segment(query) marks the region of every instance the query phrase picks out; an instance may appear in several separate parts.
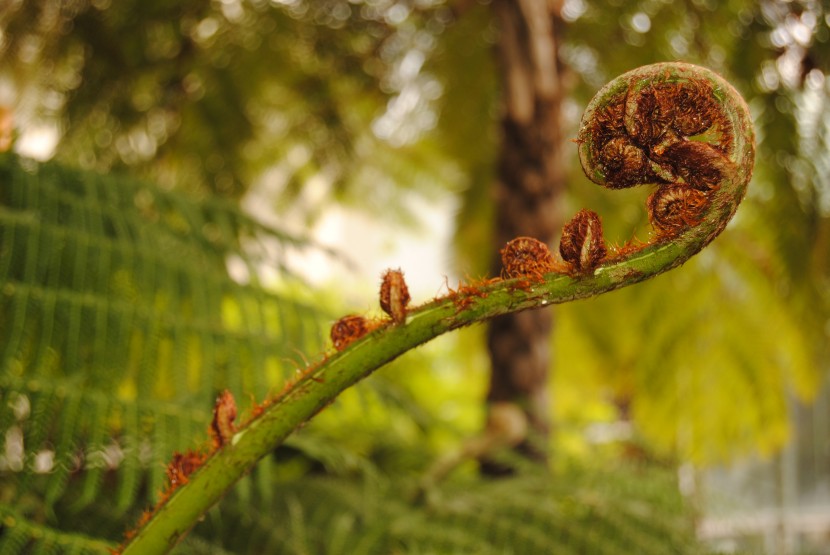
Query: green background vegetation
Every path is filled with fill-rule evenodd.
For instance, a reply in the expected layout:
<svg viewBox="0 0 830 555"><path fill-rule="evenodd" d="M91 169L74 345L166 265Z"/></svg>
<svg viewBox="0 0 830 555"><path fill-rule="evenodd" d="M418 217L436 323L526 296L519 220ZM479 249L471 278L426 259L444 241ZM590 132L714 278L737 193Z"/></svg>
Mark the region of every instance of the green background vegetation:
<svg viewBox="0 0 830 555"><path fill-rule="evenodd" d="M42 166L6 153L0 161L0 405L0 545L23 552L93 552L116 542L165 486L164 465L174 451L205 445L213 399L223 387L232 390L243 412L330 348L326 338L332 320L365 306L335 287L311 287L286 253L323 251L308 231L327 209L341 203L391 225L419 225L409 199L454 195L459 203L452 259L458 276L484 276L492 221L491 187L498 144L498 80L493 53L497 24L488 5L469 2L296 2L15 2L1 14L3 103L13 115L21 140L39 124L58 130L54 161ZM439 484L422 485L432 466L482 428L488 362L476 327L409 354L344 395L260 465L188 537L181 552L392 553L499 552L650 553L693 551L694 504L681 499L671 475L677 464L690 461L702 467L752 453L771 454L791 437L790 404L817 394L827 365L830 188L827 181L828 11L813 2L603 2L563 1L559 52L570 93L563 107L571 137L587 99L607 80L638 65L675 58L719 70L747 98L757 124L759 153L755 176L736 220L712 246L679 270L622 291L556 308L550 475L517 460L518 476L502 482L480 479L471 460ZM601 213L612 242L647 234L641 191L604 192L581 175L574 148L566 153L569 186L563 214L587 206ZM263 225L239 209L241 199L266 181L270 171L283 177L268 201L280 220L304 222L293 228ZM624 441L596 445L585 432L592 424L630 422L635 434ZM228 261L247 269L244 283L230 277ZM323 182L324 193L309 200L310 183ZM365 276L370 304L378 276ZM280 279L262 277L263 266L275 270Z"/></svg>

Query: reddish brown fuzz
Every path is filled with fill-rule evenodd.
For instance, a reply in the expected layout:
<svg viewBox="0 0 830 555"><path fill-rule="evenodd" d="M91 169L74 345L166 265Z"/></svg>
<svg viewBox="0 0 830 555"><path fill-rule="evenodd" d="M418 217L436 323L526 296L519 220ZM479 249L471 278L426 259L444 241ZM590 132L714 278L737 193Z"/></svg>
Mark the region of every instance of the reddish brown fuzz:
<svg viewBox="0 0 830 555"><path fill-rule="evenodd" d="M168 465L166 471L170 489L173 490L179 486L187 482L190 475L203 464L206 455L192 450L189 450L184 453L175 452L172 459Z"/></svg>
<svg viewBox="0 0 830 555"><path fill-rule="evenodd" d="M405 321L407 308L406 308L410 300L410 295L402 273L400 269L394 270L389 269L382 275L382 282L380 290L380 305L383 311L391 317L394 323L399 324Z"/></svg>
<svg viewBox="0 0 830 555"><path fill-rule="evenodd" d="M454 290L448 287L449 294L448 297L452 299L457 311L464 310L474 303L476 298L484 299L490 294L482 288L502 280L498 277L492 278L480 279L467 284L459 283L458 288Z"/></svg>

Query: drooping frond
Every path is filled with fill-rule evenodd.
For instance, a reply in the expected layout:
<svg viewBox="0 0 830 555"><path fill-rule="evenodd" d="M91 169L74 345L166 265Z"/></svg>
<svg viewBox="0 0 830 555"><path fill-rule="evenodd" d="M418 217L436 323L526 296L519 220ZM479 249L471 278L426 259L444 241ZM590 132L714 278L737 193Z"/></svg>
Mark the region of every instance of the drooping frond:
<svg viewBox="0 0 830 555"><path fill-rule="evenodd" d="M243 413L251 395L261 398L297 368L299 351L321 351L320 311L308 303L268 290L259 278L262 265L281 266L284 258L267 254L288 246L308 246L308 242L265 227L240 212L234 204L211 200L199 201L126 178L73 171L55 164L39 165L6 153L0 160L0 431L7 440L0 456L0 486L5 500L18 507L32 493L40 499L27 514L53 524L48 516L53 510L81 510L105 496L115 516L148 503L165 485L165 463L173 452L204 443L216 392L228 388L236 395Z"/></svg>
<svg viewBox="0 0 830 555"><path fill-rule="evenodd" d="M277 485L274 503L253 507L228 499L193 531L194 541L216 541L233 553L325 554L420 553L483 553L514 554L533 553L651 554L703 552L695 540L688 508L684 508L670 475L651 468L647 471L582 472L553 475L538 472L496 481L455 483L427 493L423 501L412 502L414 489L406 493L402 480L389 482L313 476Z"/></svg>

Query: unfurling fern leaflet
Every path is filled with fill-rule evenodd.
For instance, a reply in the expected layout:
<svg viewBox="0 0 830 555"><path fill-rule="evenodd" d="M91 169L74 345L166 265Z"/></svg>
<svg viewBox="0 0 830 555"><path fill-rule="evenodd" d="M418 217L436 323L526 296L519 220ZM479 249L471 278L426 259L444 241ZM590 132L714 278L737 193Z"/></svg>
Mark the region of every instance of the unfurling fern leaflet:
<svg viewBox="0 0 830 555"><path fill-rule="evenodd" d="M681 265L722 232L746 192L754 161L754 136L749 111L743 99L723 78L704 68L678 63L666 63L643 67L616 78L599 92L586 110L578 140L582 164L591 180L614 189L653 182L659 186L648 204L657 231L650 242L608 252L604 245L598 218L585 211L565 228L560 262L541 246L526 240L503 251L505 266L512 265L507 277L464 286L419 307L407 308L403 317L360 328L362 333L332 334L337 350L309 369L290 387L263 402L252 418L238 426L232 440L218 449L135 531L123 553L162 553L170 549L229 487L292 432L333 400L339 393L403 353L443 333L499 315L592 296L636 283ZM534 265L528 255L537 251L543 262ZM523 258L518 262L510 258L514 252Z"/></svg>

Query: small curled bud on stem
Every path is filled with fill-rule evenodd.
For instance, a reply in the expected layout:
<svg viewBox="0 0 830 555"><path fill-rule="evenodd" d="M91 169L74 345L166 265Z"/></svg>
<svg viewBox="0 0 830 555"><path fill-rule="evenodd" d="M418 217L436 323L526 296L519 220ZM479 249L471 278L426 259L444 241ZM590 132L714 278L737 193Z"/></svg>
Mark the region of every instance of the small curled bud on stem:
<svg viewBox="0 0 830 555"><path fill-rule="evenodd" d="M341 318L333 324L330 333L331 340L336 350L340 352L353 342L367 334L371 329L369 322L365 317L358 315L348 315Z"/></svg>
<svg viewBox="0 0 830 555"><path fill-rule="evenodd" d="M380 292L380 305L383 311L390 316L395 324L399 324L405 321L406 315L406 308L410 300L410 295L403 274L400 269L394 270L389 269L383 274Z"/></svg>
<svg viewBox="0 0 830 555"><path fill-rule="evenodd" d="M233 396L230 391L224 390L218 397L215 403L211 424L210 431L213 442L214 448L218 449L230 443L236 430L234 424L237 414L237 407Z"/></svg>
<svg viewBox="0 0 830 555"><path fill-rule="evenodd" d="M663 236L672 236L700 223L709 201L705 193L697 189L681 185L668 185L660 188L651 195L647 202L649 220L657 232Z"/></svg>
<svg viewBox="0 0 830 555"><path fill-rule="evenodd" d="M595 212L584 209L576 214L564 227L559 249L561 256L577 273L591 271L607 257L607 249L604 241L601 220Z"/></svg>
<svg viewBox="0 0 830 555"><path fill-rule="evenodd" d="M529 237L518 237L508 242L500 252L505 276L511 278L529 277L538 279L555 269L555 262L547 245L537 239Z"/></svg>

